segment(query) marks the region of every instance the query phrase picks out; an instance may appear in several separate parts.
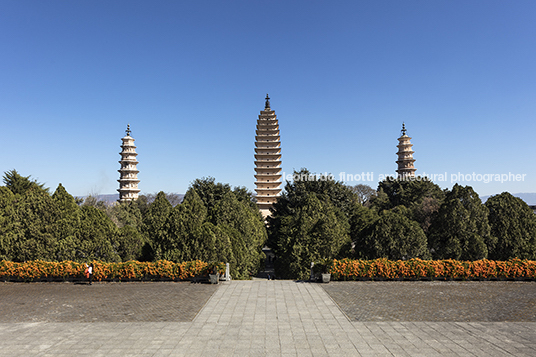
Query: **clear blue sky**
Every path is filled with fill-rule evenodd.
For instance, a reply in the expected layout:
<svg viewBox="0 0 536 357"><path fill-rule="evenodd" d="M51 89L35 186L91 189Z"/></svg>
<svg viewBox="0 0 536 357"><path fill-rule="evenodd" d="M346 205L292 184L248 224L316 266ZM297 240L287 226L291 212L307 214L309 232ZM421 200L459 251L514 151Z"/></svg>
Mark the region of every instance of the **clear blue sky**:
<svg viewBox="0 0 536 357"><path fill-rule="evenodd" d="M304 167L319 173L373 173L373 181L354 181L349 184L364 183L376 187L380 174L395 174L396 146L403 121L414 144L417 174L447 174L446 181L437 183L442 187L452 187L452 174L525 174L523 181L493 182L457 182L472 185L481 196L504 192L536 192L535 144L536 140L536 1L162 1L0 1L0 172L15 169L55 189L60 181L72 195L117 193L121 138L129 122L137 145L142 193L161 191L184 193L193 179L212 176L218 181L254 189L254 139L257 116L264 106L264 97L268 92L280 123L284 173Z"/></svg>

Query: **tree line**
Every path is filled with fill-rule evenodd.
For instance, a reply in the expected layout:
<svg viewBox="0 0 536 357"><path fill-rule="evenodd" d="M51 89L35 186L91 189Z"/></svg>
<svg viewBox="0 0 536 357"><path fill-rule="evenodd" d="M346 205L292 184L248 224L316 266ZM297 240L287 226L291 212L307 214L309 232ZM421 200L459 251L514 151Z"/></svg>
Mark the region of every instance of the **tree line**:
<svg viewBox="0 0 536 357"><path fill-rule="evenodd" d="M195 180L187 191L181 204L172 205L164 192L160 192L153 198L141 195L138 200L107 205L90 197L84 200L74 199L60 183L52 194L41 184L12 170L5 173L3 179L5 186L0 186L0 260L22 261L35 260L58 261L69 260L81 262L96 260L114 262L133 260L148 261L164 259L176 262L199 260L210 262L229 262L234 278L246 278L258 272L264 257L262 251L267 235L263 219L251 197L251 193L244 188L238 187L233 189L227 184L216 183L212 177Z"/></svg>
<svg viewBox="0 0 536 357"><path fill-rule="evenodd" d="M478 195L470 186L454 185L451 190L441 188L428 179L400 180L389 178L379 183L377 190L364 185L350 187L339 181L316 179L306 168L294 173L294 177L310 177L314 179L287 182L284 191L273 208L273 214L268 220L268 243L278 258L275 263L276 275L289 278L307 278L311 262L327 259L347 258L360 259L387 258L391 260L404 260L412 258L470 260L486 259L505 260L512 258L536 259L536 216L525 202L506 192L491 197L483 204Z"/></svg>
<svg viewBox="0 0 536 357"><path fill-rule="evenodd" d="M3 178L4 186L0 186L0 260L22 261L35 260L59 261L68 260L83 262L94 260L113 262L133 260L150 261L163 259L178 262L194 260L230 262L234 278L246 278L257 273L264 259L262 248L267 244L276 255L276 276L284 278L304 278L308 276L311 262L338 258L403 260L412 258L470 260L487 259L506 260L511 258L536 259L536 216L524 201L507 193L490 197L484 204L470 186L455 185L448 191L426 179L406 180L385 179L376 190L364 185L350 187L341 182L322 178L303 169L295 173L296 178L315 177L286 183L283 193L273 207L271 216L264 221L257 207L253 194L243 187L232 188L227 184L218 183L212 178L197 179L190 186L180 204L175 196L160 192L155 196L142 194L138 200L107 205L93 198L76 199L60 184L52 194L41 184L12 170L5 173Z"/></svg>

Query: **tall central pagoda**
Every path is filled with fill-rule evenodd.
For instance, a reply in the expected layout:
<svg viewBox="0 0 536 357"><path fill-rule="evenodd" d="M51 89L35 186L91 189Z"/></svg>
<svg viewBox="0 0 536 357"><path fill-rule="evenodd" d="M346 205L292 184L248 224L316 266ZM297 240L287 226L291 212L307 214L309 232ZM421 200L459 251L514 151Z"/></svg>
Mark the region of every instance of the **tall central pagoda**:
<svg viewBox="0 0 536 357"><path fill-rule="evenodd" d="M398 164L398 168L396 171L398 174L398 179L405 179L409 177L415 177L415 173L416 169L414 166L415 159L413 157L414 151L412 150L411 137L406 135L406 130L404 122L401 130L402 134L398 139L399 143L397 146L399 150L397 151L398 159L396 162Z"/></svg>
<svg viewBox="0 0 536 357"><path fill-rule="evenodd" d="M270 99L267 93L265 100L265 107L258 117L256 129L255 153L256 189L255 188L258 207L264 217L270 216L270 208L276 201L281 191L280 187L281 171L281 148L279 127L277 118L274 111L270 107Z"/></svg>

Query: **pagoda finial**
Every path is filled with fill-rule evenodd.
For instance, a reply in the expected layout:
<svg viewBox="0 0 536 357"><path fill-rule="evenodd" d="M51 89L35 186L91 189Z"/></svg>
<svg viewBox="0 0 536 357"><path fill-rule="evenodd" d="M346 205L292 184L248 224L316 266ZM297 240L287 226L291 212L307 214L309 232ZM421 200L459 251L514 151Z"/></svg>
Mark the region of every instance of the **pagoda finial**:
<svg viewBox="0 0 536 357"><path fill-rule="evenodd" d="M403 122L402 130L400 131L402 131L402 135L406 135L406 132L405 123Z"/></svg>
<svg viewBox="0 0 536 357"><path fill-rule="evenodd" d="M130 136L131 131L130 128L130 124L127 124L127 128L126 132L127 136Z"/></svg>
<svg viewBox="0 0 536 357"><path fill-rule="evenodd" d="M265 100L266 100L265 103L265 109L268 109L269 111L270 107L270 101L269 101L270 99L267 93Z"/></svg>

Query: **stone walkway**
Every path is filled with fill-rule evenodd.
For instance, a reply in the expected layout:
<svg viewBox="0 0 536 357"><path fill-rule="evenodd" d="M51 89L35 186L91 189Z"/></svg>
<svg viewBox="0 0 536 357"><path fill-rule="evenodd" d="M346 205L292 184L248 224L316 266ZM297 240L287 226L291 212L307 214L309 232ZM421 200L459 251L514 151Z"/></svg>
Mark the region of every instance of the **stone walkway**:
<svg viewBox="0 0 536 357"><path fill-rule="evenodd" d="M107 322L0 322L0 356L77 356L82 355L101 356L348 356L536 356L536 322L458 322L396 321L374 322L350 321L325 291L321 284L303 283L288 281L235 281L221 284L195 318L189 322L153 322ZM106 290L114 290L113 284L102 284L101 295L106 296ZM173 311L159 311L160 315L173 314ZM0 297L2 292L8 284L0 285ZM202 286L192 284L193 291ZM181 284L168 283L180 289ZM362 283L344 283L358 286ZM109 306L111 313L115 311L113 306ZM1 299L0 308L6 303ZM326 287L338 287L330 283ZM199 295L209 296L206 291ZM33 284L20 284L27 287Z"/></svg>

